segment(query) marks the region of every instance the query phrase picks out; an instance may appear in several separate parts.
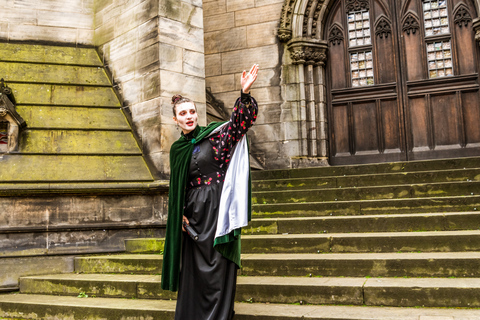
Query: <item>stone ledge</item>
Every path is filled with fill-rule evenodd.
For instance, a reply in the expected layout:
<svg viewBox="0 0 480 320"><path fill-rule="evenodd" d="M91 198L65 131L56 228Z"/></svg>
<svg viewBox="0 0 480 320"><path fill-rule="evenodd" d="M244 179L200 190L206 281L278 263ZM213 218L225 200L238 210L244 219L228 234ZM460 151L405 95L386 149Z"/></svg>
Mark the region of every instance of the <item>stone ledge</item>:
<svg viewBox="0 0 480 320"><path fill-rule="evenodd" d="M120 182L112 183L25 183L9 183L11 184L4 183L0 184L0 197L11 196L55 195L76 194L116 195L123 194L153 194L161 192L168 192L169 188L169 182L165 180L156 180L158 181L146 182L128 182L124 183Z"/></svg>

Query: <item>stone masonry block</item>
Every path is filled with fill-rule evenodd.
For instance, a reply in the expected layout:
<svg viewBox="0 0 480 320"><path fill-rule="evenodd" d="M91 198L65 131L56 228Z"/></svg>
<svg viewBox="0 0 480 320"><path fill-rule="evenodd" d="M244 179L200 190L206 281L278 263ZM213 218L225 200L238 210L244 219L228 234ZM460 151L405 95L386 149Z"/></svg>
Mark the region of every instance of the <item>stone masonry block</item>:
<svg viewBox="0 0 480 320"><path fill-rule="evenodd" d="M210 88L212 93L225 92L234 91L235 89L235 82L234 75L232 74L230 75L226 75L210 77L206 78L206 86Z"/></svg>
<svg viewBox="0 0 480 320"><path fill-rule="evenodd" d="M160 90L161 85L160 78L160 70L158 69L154 71L147 74L143 77L143 84L142 88L143 96L143 101L149 100L158 97L160 94Z"/></svg>
<svg viewBox="0 0 480 320"><path fill-rule="evenodd" d="M26 24L37 25L37 18L36 14L37 14L36 10L32 10L31 8L12 8L9 10L1 10L0 15L0 21L7 23L14 24Z"/></svg>
<svg viewBox="0 0 480 320"><path fill-rule="evenodd" d="M203 27L203 12L202 8L193 5L182 1L174 0L165 0L161 2L159 8L159 12L160 16L168 18L185 24L189 24L196 27L201 28Z"/></svg>
<svg viewBox="0 0 480 320"><path fill-rule="evenodd" d="M94 41L94 30L82 29L77 29L77 44L82 45L93 45Z"/></svg>
<svg viewBox="0 0 480 320"><path fill-rule="evenodd" d="M115 23L114 20L109 20L105 22L101 25L101 26L95 29L94 43L97 47L98 46L102 45L114 39L114 27Z"/></svg>
<svg viewBox="0 0 480 320"><path fill-rule="evenodd" d="M212 54L208 55L205 55L205 73L206 77L221 75L221 54Z"/></svg>
<svg viewBox="0 0 480 320"><path fill-rule="evenodd" d="M225 30L211 32L205 34L205 53L210 54L231 51L246 48L246 30L245 26L240 28L236 28Z"/></svg>
<svg viewBox="0 0 480 320"><path fill-rule="evenodd" d="M267 5L282 3L283 5L284 1L285 0L256 0L256 7L259 7Z"/></svg>
<svg viewBox="0 0 480 320"><path fill-rule="evenodd" d="M279 85L279 80L280 82L279 76L275 69L268 69L260 68L257 79L254 84L252 88L275 86ZM236 73L234 78L235 80L235 90L241 90L241 77L242 73ZM245 66L245 71L249 71L252 66Z"/></svg>
<svg viewBox="0 0 480 320"><path fill-rule="evenodd" d="M157 69L158 68L160 51L159 50L159 44L156 44L139 51L135 53L135 66L136 74L138 75L143 73L142 69L153 64L156 64Z"/></svg>
<svg viewBox="0 0 480 320"><path fill-rule="evenodd" d="M132 63L132 57L124 57L124 58L109 62L107 66L112 71L113 77L116 81L121 83L132 80L135 76L135 64Z"/></svg>
<svg viewBox="0 0 480 320"><path fill-rule="evenodd" d="M254 88L251 90L251 94L256 98L258 103L260 104L267 103L282 103L283 101L281 94L281 87L266 87L262 88Z"/></svg>
<svg viewBox="0 0 480 320"><path fill-rule="evenodd" d="M235 102L240 96L240 91L229 91L231 92L218 93L214 94L215 98L223 102L228 113L231 113L232 110Z"/></svg>
<svg viewBox="0 0 480 320"><path fill-rule="evenodd" d="M208 2L204 1L203 7L204 13L204 17L208 17L213 16L220 14L226 13L227 12L226 7L226 0L213 0L215 1L210 1Z"/></svg>
<svg viewBox="0 0 480 320"><path fill-rule="evenodd" d="M255 5L255 0L226 0L227 12L232 12L250 8L253 8Z"/></svg>
<svg viewBox="0 0 480 320"><path fill-rule="evenodd" d="M183 54L184 50L178 47L166 44L160 43L159 47L160 69L164 69L166 70L173 71L181 73L183 70L183 59L184 61Z"/></svg>
<svg viewBox="0 0 480 320"><path fill-rule="evenodd" d="M249 49L239 50L228 52L222 53L222 73L224 74L240 72L250 67L255 63L259 64L259 68L273 68L277 66L279 62L278 59L278 45L271 45L267 46Z"/></svg>
<svg viewBox="0 0 480 320"><path fill-rule="evenodd" d="M77 43L77 33L76 29L70 28L52 27L29 25L21 25L9 24L9 40L23 40L44 41L48 41L66 43Z"/></svg>
<svg viewBox="0 0 480 320"><path fill-rule="evenodd" d="M275 4L269 5L257 8L253 8L239 11L235 13L235 22L236 26L240 26L251 25L253 21L255 23L259 23L273 21L278 21L280 18L283 3L277 3Z"/></svg>
<svg viewBox="0 0 480 320"><path fill-rule="evenodd" d="M258 116L256 120L256 124L260 124L275 123L281 122L281 114L282 110L280 104L262 104L259 109L259 111Z"/></svg>
<svg viewBox="0 0 480 320"><path fill-rule="evenodd" d="M204 30L206 33L209 32L221 30L226 29L230 29L235 27L234 12L230 12L228 13L215 15L210 17L204 21Z"/></svg>
<svg viewBox="0 0 480 320"><path fill-rule="evenodd" d="M183 73L191 75L201 77L205 77L205 61L204 54L202 53L188 50L184 50L183 63Z"/></svg>
<svg viewBox="0 0 480 320"><path fill-rule="evenodd" d="M277 35L278 21L272 21L270 22L263 23L247 26L247 45L249 48L262 46L274 44L278 42L276 35Z"/></svg>
<svg viewBox="0 0 480 320"><path fill-rule="evenodd" d="M159 121L160 110L160 106L162 102L162 98L157 98L142 102L130 106L132 113L132 118L134 122L139 122L146 119L150 119L154 118L156 122Z"/></svg>
<svg viewBox="0 0 480 320"><path fill-rule="evenodd" d="M159 24L158 18L154 18L142 24L136 28L137 38L138 43L137 46L137 50L150 46L155 43L159 43L159 33L158 22Z"/></svg>
<svg viewBox="0 0 480 320"><path fill-rule="evenodd" d="M175 94L180 94L190 98L192 100L199 103L206 103L205 88L205 80L202 78L187 75L168 71L166 70L160 70L160 80L162 84L161 89L161 97L171 98Z"/></svg>
<svg viewBox="0 0 480 320"><path fill-rule="evenodd" d="M165 18L161 17L159 21L160 37L160 42L177 46L194 51L200 52L204 52L204 44L203 37L204 39L203 29L194 27L188 26L180 22Z"/></svg>
<svg viewBox="0 0 480 320"><path fill-rule="evenodd" d="M261 138L263 142L274 141L283 141L285 136L284 132L284 128L282 123L270 123L268 124L256 124L253 128L256 137L261 137Z"/></svg>
<svg viewBox="0 0 480 320"><path fill-rule="evenodd" d="M66 14L62 11L38 10L37 13L37 25L45 26L77 28L89 29L93 29L94 26L93 15L92 13L84 13Z"/></svg>

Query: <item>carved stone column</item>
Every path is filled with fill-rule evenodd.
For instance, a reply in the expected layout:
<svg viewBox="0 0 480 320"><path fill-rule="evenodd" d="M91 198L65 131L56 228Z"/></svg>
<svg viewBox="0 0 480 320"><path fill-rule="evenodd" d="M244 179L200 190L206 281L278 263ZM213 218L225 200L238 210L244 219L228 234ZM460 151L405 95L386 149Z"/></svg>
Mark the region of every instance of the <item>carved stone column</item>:
<svg viewBox="0 0 480 320"><path fill-rule="evenodd" d="M303 149L304 153L292 161L292 167L327 165L327 148L326 131L326 116L324 109L326 100L325 97L324 70L327 57L327 42L322 40L300 38L302 39L292 39L287 43L287 47L290 52L290 56L293 64L298 66L298 72L300 80L299 90L303 91L299 94L303 98L300 104L304 105L304 110L299 117L301 128Z"/></svg>
<svg viewBox="0 0 480 320"><path fill-rule="evenodd" d="M475 32L475 38L476 42L480 45L480 18L477 18L473 20L473 29Z"/></svg>

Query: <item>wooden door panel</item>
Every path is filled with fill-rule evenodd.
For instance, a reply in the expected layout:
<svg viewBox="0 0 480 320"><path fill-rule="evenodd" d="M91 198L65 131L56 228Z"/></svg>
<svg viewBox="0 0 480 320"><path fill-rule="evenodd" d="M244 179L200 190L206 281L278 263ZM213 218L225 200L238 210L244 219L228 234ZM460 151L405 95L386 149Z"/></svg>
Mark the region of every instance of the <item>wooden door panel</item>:
<svg viewBox="0 0 480 320"><path fill-rule="evenodd" d="M391 152L401 152L402 145L401 144L402 139L399 126L400 119L398 111L398 104L396 100L385 100L381 102L381 118L383 137L383 150Z"/></svg>
<svg viewBox="0 0 480 320"><path fill-rule="evenodd" d="M479 126L480 115L479 92L475 91L476 92L466 92L462 93L462 97L461 101L462 105L463 117L465 125L465 142L467 146L471 146L475 144L480 144L480 124Z"/></svg>
<svg viewBox="0 0 480 320"><path fill-rule="evenodd" d="M448 146L456 148L460 146L459 134L458 118L455 92L450 94L436 95L432 95L430 100L432 113L432 119L434 138L434 145L436 149L441 146L445 147Z"/></svg>
<svg viewBox="0 0 480 320"><path fill-rule="evenodd" d="M426 98L421 96L416 98L409 99L409 110L410 126L411 130L410 134L411 142L413 145L413 150L429 150L429 124L428 119L429 111L427 108Z"/></svg>
<svg viewBox="0 0 480 320"><path fill-rule="evenodd" d="M346 105L341 105L333 107L333 117L334 121L332 131L333 129L333 138L334 144L332 152L333 155L350 155L349 139L348 122L348 114Z"/></svg>
<svg viewBox="0 0 480 320"><path fill-rule="evenodd" d="M353 104L353 120L354 118L353 128L356 154L379 152L378 137L378 131L375 100L371 102L359 103Z"/></svg>

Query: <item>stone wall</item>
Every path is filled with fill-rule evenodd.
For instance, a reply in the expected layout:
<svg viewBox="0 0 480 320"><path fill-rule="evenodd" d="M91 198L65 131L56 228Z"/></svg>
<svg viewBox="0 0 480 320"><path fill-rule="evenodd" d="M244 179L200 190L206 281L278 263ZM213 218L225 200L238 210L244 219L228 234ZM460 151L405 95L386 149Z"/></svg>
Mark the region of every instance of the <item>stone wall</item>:
<svg viewBox="0 0 480 320"><path fill-rule="evenodd" d="M240 82L241 72L250 68L253 63L258 63L260 67L259 76L252 90L252 94L257 100L260 107L259 116L256 124L249 135L253 145L253 155L268 169L290 167L291 157L299 155L298 130L295 121L297 115L284 101L285 90L289 89L283 84L282 75L282 58L284 51L284 47L278 40L276 35L284 0L204 0L206 85L210 88L215 97L224 102L226 107L232 107L235 100L239 95L241 87Z"/></svg>
<svg viewBox="0 0 480 320"><path fill-rule="evenodd" d="M0 40L15 41L34 41L62 43L86 45L93 45L94 25L93 12L94 0L32 0L28 1L16 0L0 0Z"/></svg>
<svg viewBox="0 0 480 320"><path fill-rule="evenodd" d="M136 131L141 141L144 154L150 162L155 178L165 178L169 172L169 147L179 136L180 132L176 130L172 118L171 97L177 93L190 97L196 103L200 118L200 124L206 124L206 106L204 65L203 12L201 0L141 0L135 1L97 0L95 8L95 42L104 58L106 64L110 70L125 102L131 112Z"/></svg>
<svg viewBox="0 0 480 320"><path fill-rule="evenodd" d="M103 195L56 195L36 197L0 197L0 268L0 290L18 286L19 276L67 272L72 272L74 255L120 252L125 250L124 240L130 238L165 237L167 196L166 187L163 191L149 194Z"/></svg>

